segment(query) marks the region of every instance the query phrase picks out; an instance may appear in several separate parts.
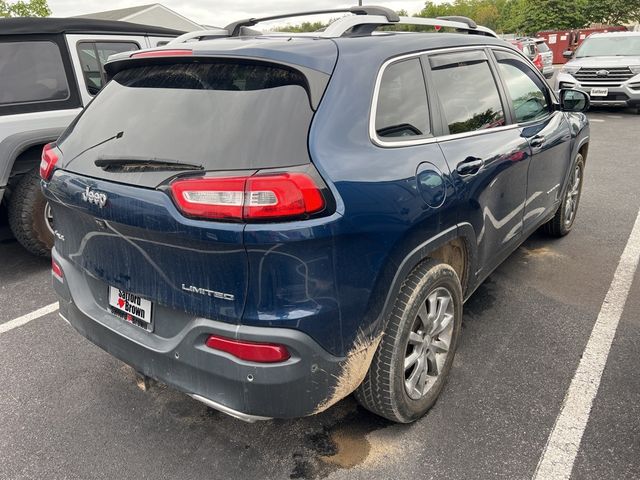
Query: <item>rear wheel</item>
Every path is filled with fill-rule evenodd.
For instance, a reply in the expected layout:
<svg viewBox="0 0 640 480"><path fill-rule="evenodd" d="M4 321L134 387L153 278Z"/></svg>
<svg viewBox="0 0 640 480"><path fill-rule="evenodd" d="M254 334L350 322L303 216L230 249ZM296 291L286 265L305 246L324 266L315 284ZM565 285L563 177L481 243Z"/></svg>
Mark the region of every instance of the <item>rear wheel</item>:
<svg viewBox="0 0 640 480"><path fill-rule="evenodd" d="M569 183L561 204L552 219L542 227L549 234L556 237L561 237L568 234L572 228L577 214L584 175L584 157L579 153L576 157L572 170L570 174Z"/></svg>
<svg viewBox="0 0 640 480"><path fill-rule="evenodd" d="M421 417L432 407L441 391L451 368L462 321L462 292L457 273L448 265L432 260L428 260L419 265L406 279L397 298L386 330L365 379L356 392L356 399L368 410L396 422L409 423Z"/></svg>
<svg viewBox="0 0 640 480"><path fill-rule="evenodd" d="M28 251L39 256L49 256L54 243L53 218L50 207L41 191L39 174L37 170L33 170L23 176L18 183L12 193L8 208L10 228L17 239Z"/></svg>

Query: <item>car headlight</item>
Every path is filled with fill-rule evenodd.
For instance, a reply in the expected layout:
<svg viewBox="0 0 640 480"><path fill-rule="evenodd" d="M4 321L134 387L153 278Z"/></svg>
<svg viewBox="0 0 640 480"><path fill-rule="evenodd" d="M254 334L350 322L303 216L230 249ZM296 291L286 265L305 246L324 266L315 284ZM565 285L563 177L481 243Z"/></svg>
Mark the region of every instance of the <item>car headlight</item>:
<svg viewBox="0 0 640 480"><path fill-rule="evenodd" d="M580 68L581 67L576 66L572 66L566 65L561 68L560 73L573 74L577 73Z"/></svg>
<svg viewBox="0 0 640 480"><path fill-rule="evenodd" d="M629 66L629 70L630 69L632 73L636 74L640 74L640 65L631 65L633 66Z"/></svg>

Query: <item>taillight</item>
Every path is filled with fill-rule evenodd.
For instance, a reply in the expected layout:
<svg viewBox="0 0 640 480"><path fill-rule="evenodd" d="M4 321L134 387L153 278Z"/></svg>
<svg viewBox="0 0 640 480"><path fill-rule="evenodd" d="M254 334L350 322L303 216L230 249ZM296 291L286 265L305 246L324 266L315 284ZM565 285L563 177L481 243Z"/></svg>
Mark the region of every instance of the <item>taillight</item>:
<svg viewBox="0 0 640 480"><path fill-rule="evenodd" d="M51 178L55 166L59 159L59 157L54 149L55 144L50 143L45 145L42 152L40 168L40 174L41 178L47 181Z"/></svg>
<svg viewBox="0 0 640 480"><path fill-rule="evenodd" d="M290 354L285 346L278 344L253 342L236 340L218 336L210 335L205 343L207 347L228 353L238 358L243 360L261 363L273 363L286 361L290 358Z"/></svg>
<svg viewBox="0 0 640 480"><path fill-rule="evenodd" d="M193 51L189 49L168 49L164 50L159 50L145 51L131 54L130 58L162 57L188 56L193 55Z"/></svg>
<svg viewBox="0 0 640 480"><path fill-rule="evenodd" d="M311 177L303 173L294 172L244 177L200 178L178 180L171 183L171 190L178 207L188 216L216 219L250 220L255 219L286 219L299 218L321 211L325 206L325 201L320 189Z"/></svg>
<svg viewBox="0 0 640 480"><path fill-rule="evenodd" d="M53 259L51 264L52 266L52 274L54 278L61 282L64 282L63 276L64 277L62 269L60 265Z"/></svg>

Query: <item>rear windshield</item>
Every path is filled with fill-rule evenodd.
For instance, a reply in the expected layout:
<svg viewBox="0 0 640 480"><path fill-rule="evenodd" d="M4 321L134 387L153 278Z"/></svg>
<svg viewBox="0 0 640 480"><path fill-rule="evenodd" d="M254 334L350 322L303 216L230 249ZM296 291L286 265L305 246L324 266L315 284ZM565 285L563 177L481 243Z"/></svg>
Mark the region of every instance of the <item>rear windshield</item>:
<svg viewBox="0 0 640 480"><path fill-rule="evenodd" d="M550 49L546 43L544 42L536 42L537 47L539 52L544 53L550 51Z"/></svg>
<svg viewBox="0 0 640 480"><path fill-rule="evenodd" d="M313 111L310 105L306 77L296 70L271 64L217 61L213 63L186 63L135 67L117 73L90 105L59 143L66 160L83 163L103 159L142 160L149 159L198 165L207 170L226 170L289 166L308 163L307 137Z"/></svg>

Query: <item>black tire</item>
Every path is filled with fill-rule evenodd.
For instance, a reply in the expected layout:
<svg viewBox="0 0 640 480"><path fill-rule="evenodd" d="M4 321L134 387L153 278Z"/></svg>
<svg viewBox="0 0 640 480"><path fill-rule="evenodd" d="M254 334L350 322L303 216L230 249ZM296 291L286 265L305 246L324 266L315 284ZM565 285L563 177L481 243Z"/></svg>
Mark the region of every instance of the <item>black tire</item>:
<svg viewBox="0 0 640 480"><path fill-rule="evenodd" d="M444 385L452 365L462 320L462 291L459 278L456 273L449 265L433 260L426 260L412 271L403 284L396 300L382 339L374 356L366 377L355 393L356 400L368 410L392 421L402 423L410 423L422 417L435 403ZM448 323L453 327L446 327L451 331L448 351L444 355L438 375L432 376L424 392L412 391L422 396L418 398L411 398L405 383L410 381L414 369L405 370L405 361L414 353L421 355L409 341L410 334L421 322L419 313L421 306L425 306L425 313L429 310L428 299L439 292L446 292L450 293L450 300L446 302L453 307L452 317ZM434 334L432 346L441 340ZM427 348L424 353L425 363L429 357ZM439 296L436 311L442 304ZM417 361L414 368L418 368Z"/></svg>
<svg viewBox="0 0 640 480"><path fill-rule="evenodd" d="M579 204L584 177L584 159L582 154L578 153L572 167L569 180L569 184L566 189L562 201L557 210L553 218L542 227L547 234L554 237L562 237L568 234L571 230L574 224ZM579 184L577 188L577 194L574 190L572 184L573 175L577 168L579 172ZM567 204L570 200L576 203L570 218L567 218ZM572 192L574 193L573 201L571 198Z"/></svg>
<svg viewBox="0 0 640 480"><path fill-rule="evenodd" d="M30 252L38 256L49 256L54 243L54 236L45 218L45 212L47 208L47 202L41 191L39 172L35 170L24 175L18 183L12 193L8 207L8 216L10 228L18 241Z"/></svg>

